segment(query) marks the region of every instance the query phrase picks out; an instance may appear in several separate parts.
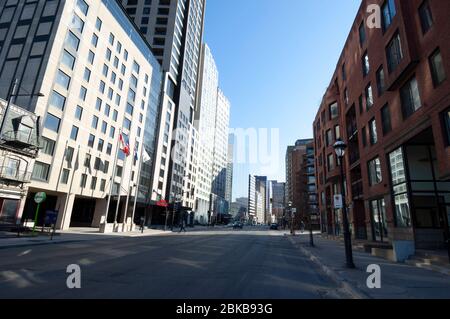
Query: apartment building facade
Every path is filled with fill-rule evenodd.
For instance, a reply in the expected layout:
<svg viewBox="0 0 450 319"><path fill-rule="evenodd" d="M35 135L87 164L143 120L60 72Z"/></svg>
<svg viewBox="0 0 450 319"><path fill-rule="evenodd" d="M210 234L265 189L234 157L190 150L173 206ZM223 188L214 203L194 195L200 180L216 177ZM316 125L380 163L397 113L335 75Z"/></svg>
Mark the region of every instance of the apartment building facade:
<svg viewBox="0 0 450 319"><path fill-rule="evenodd" d="M47 198L41 208L43 212L49 211L58 212L57 228L64 229L74 226L103 227L106 232L109 224L122 224L122 231L132 226L134 198L138 197L137 206L142 210L147 204L147 200L152 192L151 188L162 80L160 65L154 57L147 42L140 35L119 3L113 0L37 1L10 0L3 2L0 26L2 41L0 60L4 61L0 73L0 95L5 96L5 85L18 78L18 93L41 91L45 97L21 96L14 99L14 103L33 112L42 119L41 150L35 162L28 193L23 210L18 217L24 220L33 218L36 204L32 201L36 192L47 192ZM120 150L126 143L130 149L130 157ZM147 153L150 159L144 162L139 154ZM124 142L121 147L120 136Z"/></svg>
<svg viewBox="0 0 450 319"><path fill-rule="evenodd" d="M333 194L341 194L339 166L333 147L334 142L341 137L349 147L343 162L347 199L353 237L392 244L397 260L403 260L414 253L415 249L445 249L449 236L450 202L450 148L449 127L450 85L448 78L450 71L449 21L450 3L446 1L419 0L403 1L393 0L381 1L363 1L357 15L331 81L314 122L314 132L316 171L320 211L328 232L341 235L342 213L334 209L332 201ZM381 8L380 27L373 28L373 21L366 12L367 6L374 3Z"/></svg>

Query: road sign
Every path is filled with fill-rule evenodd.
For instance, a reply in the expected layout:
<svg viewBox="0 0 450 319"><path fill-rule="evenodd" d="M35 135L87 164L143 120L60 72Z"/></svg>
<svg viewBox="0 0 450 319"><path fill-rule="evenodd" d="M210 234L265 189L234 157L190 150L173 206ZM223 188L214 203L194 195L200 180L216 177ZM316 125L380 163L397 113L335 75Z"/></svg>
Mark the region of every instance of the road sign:
<svg viewBox="0 0 450 319"><path fill-rule="evenodd" d="M38 194L37 192L34 198L34 201L38 204L40 204L46 200L46 193L44 192L39 192Z"/></svg>
<svg viewBox="0 0 450 319"><path fill-rule="evenodd" d="M334 208L337 209L342 209L343 207L343 200L342 195L338 194L339 195L334 195Z"/></svg>
<svg viewBox="0 0 450 319"><path fill-rule="evenodd" d="M293 214L297 213L297 208L293 208L291 209L292 213L295 213Z"/></svg>

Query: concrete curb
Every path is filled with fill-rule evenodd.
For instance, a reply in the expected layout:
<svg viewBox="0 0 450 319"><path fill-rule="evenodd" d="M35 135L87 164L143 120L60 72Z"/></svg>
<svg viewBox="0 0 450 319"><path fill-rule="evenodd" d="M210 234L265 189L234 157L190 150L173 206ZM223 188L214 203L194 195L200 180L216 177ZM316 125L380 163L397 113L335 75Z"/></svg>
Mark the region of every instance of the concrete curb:
<svg viewBox="0 0 450 319"><path fill-rule="evenodd" d="M364 292L350 284L347 280L338 274L338 273L327 266L321 261L319 257L315 256L312 252L298 244L289 236L285 235L294 246L296 247L315 264L334 282L343 290L348 294L354 299L370 299L371 297Z"/></svg>

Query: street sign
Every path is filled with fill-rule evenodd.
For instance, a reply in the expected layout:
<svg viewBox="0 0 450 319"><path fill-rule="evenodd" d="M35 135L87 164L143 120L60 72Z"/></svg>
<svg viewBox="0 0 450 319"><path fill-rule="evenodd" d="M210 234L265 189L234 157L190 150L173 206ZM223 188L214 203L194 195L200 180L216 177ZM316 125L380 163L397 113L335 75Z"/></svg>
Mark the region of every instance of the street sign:
<svg viewBox="0 0 450 319"><path fill-rule="evenodd" d="M297 208L292 208L291 210L293 214L296 214L297 212Z"/></svg>
<svg viewBox="0 0 450 319"><path fill-rule="evenodd" d="M339 195L334 195L334 208L337 209L342 209L343 207L343 200L342 195L338 194Z"/></svg>
<svg viewBox="0 0 450 319"><path fill-rule="evenodd" d="M46 193L44 192L40 192L35 194L34 201L38 204L40 204L46 200Z"/></svg>

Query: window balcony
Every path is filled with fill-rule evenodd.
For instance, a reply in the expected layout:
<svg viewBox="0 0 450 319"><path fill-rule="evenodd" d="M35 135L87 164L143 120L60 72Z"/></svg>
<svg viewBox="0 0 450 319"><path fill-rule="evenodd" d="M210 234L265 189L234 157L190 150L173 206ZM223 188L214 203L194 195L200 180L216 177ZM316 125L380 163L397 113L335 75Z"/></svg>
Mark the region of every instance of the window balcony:
<svg viewBox="0 0 450 319"><path fill-rule="evenodd" d="M28 131L23 131L19 130L17 131L12 131L6 132L1 135L1 140L2 144L19 150L26 149L30 149L37 150L39 145L38 146L37 136Z"/></svg>
<svg viewBox="0 0 450 319"><path fill-rule="evenodd" d="M4 166L0 167L0 179L11 183L20 183L18 184L25 183L29 183L31 180L31 172L16 169L9 166Z"/></svg>

